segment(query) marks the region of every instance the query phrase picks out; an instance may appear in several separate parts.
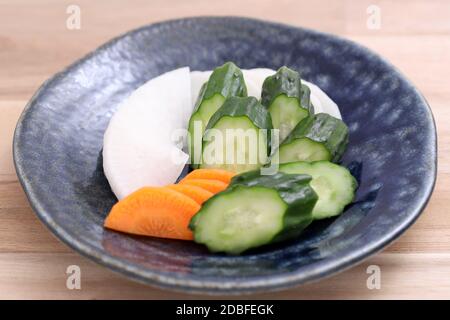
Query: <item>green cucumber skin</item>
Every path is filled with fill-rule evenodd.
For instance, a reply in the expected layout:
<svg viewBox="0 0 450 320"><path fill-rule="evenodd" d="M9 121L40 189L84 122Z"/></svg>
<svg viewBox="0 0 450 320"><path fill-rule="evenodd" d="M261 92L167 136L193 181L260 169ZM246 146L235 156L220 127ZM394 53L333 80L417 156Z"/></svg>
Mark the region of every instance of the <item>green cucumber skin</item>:
<svg viewBox="0 0 450 320"><path fill-rule="evenodd" d="M311 93L310 89L307 85L303 84L301 84L301 89L302 93L301 98L301 106L309 111L309 114L312 115L315 113L313 104L311 102L311 98L310 100Z"/></svg>
<svg viewBox="0 0 450 320"><path fill-rule="evenodd" d="M296 98L301 101L302 94L302 90L301 81L299 73L284 66L283 66L272 76L267 77L264 81L263 84L261 96L261 103L268 108L269 108L275 99L277 97L282 94L286 95L287 97Z"/></svg>
<svg viewBox="0 0 450 320"><path fill-rule="evenodd" d="M247 97L247 89L242 72L233 62L228 62L223 65L214 69L208 81L203 84L200 90L200 92L195 104L193 112L189 121L188 131L190 132L190 136L193 141L195 141L193 125L191 121L197 112L202 112L202 107L203 103L208 101L213 98L217 94L219 94L225 98L232 96L238 96ZM189 143L189 149L191 166L195 169L199 167L198 159L193 159L193 151L191 143ZM207 123L203 123L204 127L206 127Z"/></svg>
<svg viewBox="0 0 450 320"><path fill-rule="evenodd" d="M286 203L287 207L283 217L283 228L269 241L259 246L261 246L293 238L297 236L313 221L312 210L319 197L310 186L311 176L307 175L302 175L282 173L281 172L268 176L261 175L259 170L254 170L235 176L227 189L214 195L203 204L201 209L192 218L189 224L189 228L194 232L194 240L195 236L196 226L204 211L208 211L208 206L217 198L235 192L239 192L240 188L265 188L277 191L281 199Z"/></svg>
<svg viewBox="0 0 450 320"><path fill-rule="evenodd" d="M213 114L208 123L206 130L213 128L220 119L225 116L236 117L247 116L256 127L262 129L267 129L267 154L270 155L270 130L273 129L271 117L267 109L259 103L257 99L253 97L228 97L221 107Z"/></svg>
<svg viewBox="0 0 450 320"><path fill-rule="evenodd" d="M190 157L190 163L192 168L195 169L199 168L200 164L195 161L192 149L193 148L191 140L192 139L193 140L195 139L193 129L191 126L191 121L193 118L193 116L196 112L199 109L200 105L204 99L204 95L208 84L208 82L205 82L201 87L201 88L194 107L194 111L191 116L188 126L188 130L190 134L191 139L190 139L188 139L188 149Z"/></svg>
<svg viewBox="0 0 450 320"><path fill-rule="evenodd" d="M237 97L236 96L227 98L223 104L213 115L210 119L206 128L207 129L213 128L214 126L222 117L227 116L235 117L246 116L255 124L255 126L261 129L272 129L272 123L270 114L265 107L262 106L255 97Z"/></svg>
<svg viewBox="0 0 450 320"><path fill-rule="evenodd" d="M211 98L216 94L221 94L225 98L232 96L247 97L247 90L242 71L232 62L228 62L223 65L214 69L208 81L202 86L194 108L194 114L200 107L202 102Z"/></svg>
<svg viewBox="0 0 450 320"><path fill-rule="evenodd" d="M308 117L299 122L289 135L283 142L281 146L289 143L296 139L306 137L314 141L324 144L331 154L331 162L338 162L342 156L347 146L349 137L348 128L345 123L341 120L324 113L320 113Z"/></svg>
<svg viewBox="0 0 450 320"><path fill-rule="evenodd" d="M284 96L291 99L295 99L298 108L306 110L306 116L313 114L314 110L310 100L310 92L309 88L301 83L300 73L283 66L273 75L266 78L263 84L261 98L261 102L272 114L275 119L273 112L283 112L283 105L278 106L279 110L273 109L276 104L276 99L281 96ZM274 128L283 130L282 131L280 139L283 140L296 124L302 120L305 115L298 118L291 114L293 123L288 126L289 130L286 132L286 125L288 124L282 121L274 126Z"/></svg>
<svg viewBox="0 0 450 320"><path fill-rule="evenodd" d="M208 99L219 92L225 98L232 96L238 96L243 97L247 96L247 90L242 71L232 62L226 62L225 64L215 69L209 78L207 86L205 90L203 98Z"/></svg>
<svg viewBox="0 0 450 320"><path fill-rule="evenodd" d="M280 172L272 175L261 175L260 170L254 170L237 175L232 179L228 188L232 189L236 186L245 186L250 187L255 186L264 187L276 190L289 207L284 215L283 228L272 240L271 243L290 239L298 236L313 220L312 211L319 197L309 184L312 179L309 175L288 174Z"/></svg>
<svg viewBox="0 0 450 320"><path fill-rule="evenodd" d="M208 82L205 82L201 87L199 93L198 98L197 96L196 102L194 106L194 109L192 114L196 113L200 107L200 106L202 102L205 98L205 93L208 86Z"/></svg>

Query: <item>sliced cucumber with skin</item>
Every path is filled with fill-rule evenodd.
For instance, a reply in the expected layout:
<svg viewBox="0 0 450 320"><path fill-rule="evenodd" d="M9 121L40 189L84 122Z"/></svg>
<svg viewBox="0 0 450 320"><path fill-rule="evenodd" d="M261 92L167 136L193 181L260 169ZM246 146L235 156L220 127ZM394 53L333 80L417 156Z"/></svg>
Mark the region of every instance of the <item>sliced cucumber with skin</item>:
<svg viewBox="0 0 450 320"><path fill-rule="evenodd" d="M311 177L306 175L293 175L280 172L270 176L261 176L258 170L239 175L233 178L229 187L224 191L217 194L205 202L200 210L191 220L190 227L194 232L194 241L204 244L213 252L224 252L232 254L238 254L246 250L297 236L312 222L312 209L317 201L317 195L309 184Z"/></svg>
<svg viewBox="0 0 450 320"><path fill-rule="evenodd" d="M299 121L300 120L308 116L309 113L308 110L301 107L300 106L297 98L286 97L288 96L284 95L280 95L274 100L269 109L272 119L274 128L279 130L279 140L282 141L286 138Z"/></svg>
<svg viewBox="0 0 450 320"><path fill-rule="evenodd" d="M280 163L286 163L296 161L311 161L330 160L331 155L327 148L322 144L316 142L308 138L301 138L292 141L292 142L284 144L279 148L278 155L274 156L274 160L278 156L280 160Z"/></svg>
<svg viewBox="0 0 450 320"><path fill-rule="evenodd" d="M269 112L253 97L228 97L223 105L211 118L208 123L203 139L201 168L219 168L236 172L242 172L256 169L267 163L270 149L270 129L272 129L272 124ZM267 129L261 132L260 129Z"/></svg>
<svg viewBox="0 0 450 320"><path fill-rule="evenodd" d="M192 115L189 121L188 129L190 136L188 140L188 147L190 156L191 166L198 167L201 156L202 137L206 126L212 115L220 108L227 97L234 96L247 96L247 90L241 70L233 62L228 62L214 70L206 83L202 86Z"/></svg>
<svg viewBox="0 0 450 320"><path fill-rule="evenodd" d="M311 92L310 88L307 85L303 84L301 86L302 95L301 98L301 106L309 111L309 115L313 115L315 112L315 110L313 104L311 100Z"/></svg>
<svg viewBox="0 0 450 320"><path fill-rule="evenodd" d="M356 181L347 168L341 166L327 161L320 161L316 162L294 162L280 165L279 171L292 174L306 174L312 176L311 186L317 194L319 198L312 212L314 219L322 219L338 215L343 212L344 207L353 201L357 185Z"/></svg>
<svg viewBox="0 0 450 320"><path fill-rule="evenodd" d="M309 106L306 107L302 105L302 86L299 73L284 66L283 66L272 76L266 78L263 84L261 99L261 103L267 107L272 117L273 127L280 130L279 140L283 141L297 124L301 120L309 115Z"/></svg>
<svg viewBox="0 0 450 320"><path fill-rule="evenodd" d="M348 143L348 129L343 121L324 113L320 113L304 119L298 124L287 138L283 141L278 150L272 158L274 162L285 163L297 161L312 161L327 160L335 162L339 161Z"/></svg>

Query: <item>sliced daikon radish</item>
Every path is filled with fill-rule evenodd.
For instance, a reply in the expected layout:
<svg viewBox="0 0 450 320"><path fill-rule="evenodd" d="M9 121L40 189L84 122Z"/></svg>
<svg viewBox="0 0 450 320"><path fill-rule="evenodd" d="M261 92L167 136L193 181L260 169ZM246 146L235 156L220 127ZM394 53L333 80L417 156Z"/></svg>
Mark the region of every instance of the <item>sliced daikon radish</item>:
<svg viewBox="0 0 450 320"><path fill-rule="evenodd" d="M269 76L274 75L275 71L270 69L264 68L256 68L254 69L244 69L242 70L244 77L244 79L248 85L247 87L249 96L253 96L260 100L261 97L261 92L263 83L265 79Z"/></svg>
<svg viewBox="0 0 450 320"><path fill-rule="evenodd" d="M245 70L242 70L244 75L244 79L246 84L247 90L247 95L255 97L259 99L260 97L261 92L261 88L256 85L251 79L245 77Z"/></svg>
<svg viewBox="0 0 450 320"><path fill-rule="evenodd" d="M249 92L249 96L254 96L259 99L261 98L261 92L264 80L268 77L276 73L274 70L265 68L256 68L254 69L246 69L242 70L243 72L244 78L246 82L251 82L256 89L255 90L251 95Z"/></svg>
<svg viewBox="0 0 450 320"><path fill-rule="evenodd" d="M209 78L212 73L212 71L192 71L190 72L191 82L191 93L192 105L195 105L196 102L201 88L204 83L208 81Z"/></svg>
<svg viewBox="0 0 450 320"><path fill-rule="evenodd" d="M112 190L119 200L123 198L142 187L147 186L163 186L175 182L180 174L189 158L188 155L174 145L162 145L154 140L148 140L143 137L123 135L114 137L114 134L105 135L106 147L103 151L104 163L104 171Z"/></svg>
<svg viewBox="0 0 450 320"><path fill-rule="evenodd" d="M314 113L323 113L323 109L320 101L315 94L311 93L313 92L311 90L310 99L311 103L313 104L314 109ZM305 82L306 81L302 81L302 82L310 88Z"/></svg>
<svg viewBox="0 0 450 320"><path fill-rule="evenodd" d="M336 118L341 119L342 119L339 109L335 102L321 89L316 85L312 83L302 79L302 83L306 84L309 88L310 88L312 97L314 96L320 101L320 105L322 110L320 112L315 110L315 113L326 113ZM313 100L312 101L315 108L316 107Z"/></svg>
<svg viewBox="0 0 450 320"><path fill-rule="evenodd" d="M182 151L180 146L173 140L173 134L178 133L182 136L186 132L177 130L186 128L192 110L191 97L191 79L188 67L169 72L150 80L135 91L122 103L111 119L104 136L103 153L103 166L105 174L115 195L120 199L144 186L161 186L175 182L183 169L188 159L188 155Z"/></svg>

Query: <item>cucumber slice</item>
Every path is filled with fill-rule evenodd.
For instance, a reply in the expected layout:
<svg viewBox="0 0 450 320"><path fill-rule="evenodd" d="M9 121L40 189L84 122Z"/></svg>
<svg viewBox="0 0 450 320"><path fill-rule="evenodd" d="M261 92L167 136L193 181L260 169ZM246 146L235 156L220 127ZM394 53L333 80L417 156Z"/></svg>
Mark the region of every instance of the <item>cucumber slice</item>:
<svg viewBox="0 0 450 320"><path fill-rule="evenodd" d="M272 127L270 115L266 109L253 97L231 97L226 100L221 108L211 117L204 135L203 140L202 160L200 166L202 168L219 168L236 172L243 172L259 168L267 162L269 153L270 135L269 131ZM267 129L265 132L259 129Z"/></svg>
<svg viewBox="0 0 450 320"><path fill-rule="evenodd" d="M279 133L279 137L280 141L283 141L297 124L300 120L308 116L309 114L308 110L301 107L300 106L297 98L291 98L283 94L280 95L274 100L269 109L272 119L273 127L280 130Z"/></svg>
<svg viewBox="0 0 450 320"><path fill-rule="evenodd" d="M281 163L286 163L298 161L305 161L312 162L310 161L331 160L331 155L327 148L321 143L312 140L305 137L303 138L296 139L291 142L284 144L282 144L273 159L279 159Z"/></svg>
<svg viewBox="0 0 450 320"><path fill-rule="evenodd" d="M278 232L282 229L283 223L283 216L286 210L287 205L281 198L275 190L261 187L255 187L251 188L243 187L239 187L230 192L224 192L220 197L216 197L205 205L201 210L202 217L196 219L195 228L195 242L206 244L211 251L215 252L222 251L234 254L238 254L247 249L252 247L256 247L270 242Z"/></svg>
<svg viewBox="0 0 450 320"><path fill-rule="evenodd" d="M188 130L190 134L190 139L188 139L188 146L191 164L197 168L201 157L202 137L206 126L211 116L220 108L227 97L234 96L247 96L247 90L241 70L233 62L228 62L214 70L206 83L202 86L192 115L189 121L189 125Z"/></svg>
<svg viewBox="0 0 450 320"><path fill-rule="evenodd" d="M272 117L273 127L280 130L280 141L283 141L297 124L300 121L309 115L309 102L307 107L302 105L302 87L299 73L284 66L283 66L272 76L267 77L263 84L261 99L261 103L267 107Z"/></svg>
<svg viewBox="0 0 450 320"><path fill-rule="evenodd" d="M319 161L310 163L306 162L296 162L280 165L279 171L292 174L306 174L312 176L311 186L318 195L319 199L316 204L312 212L314 219L322 219L338 215L343 211L344 207L353 201L357 184L356 180L351 174L347 168L338 165L327 161Z"/></svg>
<svg viewBox="0 0 450 320"><path fill-rule="evenodd" d="M234 177L228 189L215 195L204 203L201 209L191 220L190 227L194 232L194 241L204 244L213 252L226 252L232 254L238 254L246 250L289 238L299 235L312 221L312 209L317 201L317 195L309 185L311 177L306 175L295 175L280 173L270 176L261 176L259 170L256 170Z"/></svg>
<svg viewBox="0 0 450 320"><path fill-rule="evenodd" d="M303 119L294 129L288 137L283 142L273 157L273 161L281 163L285 163L295 161L310 161L329 160L335 162L339 161L348 143L348 129L344 122L329 115L324 113L320 113Z"/></svg>
<svg viewBox="0 0 450 320"><path fill-rule="evenodd" d="M313 115L315 113L315 109L313 103L311 99L311 91L307 85L303 84L301 86L302 95L301 98L301 106L309 111L309 115Z"/></svg>

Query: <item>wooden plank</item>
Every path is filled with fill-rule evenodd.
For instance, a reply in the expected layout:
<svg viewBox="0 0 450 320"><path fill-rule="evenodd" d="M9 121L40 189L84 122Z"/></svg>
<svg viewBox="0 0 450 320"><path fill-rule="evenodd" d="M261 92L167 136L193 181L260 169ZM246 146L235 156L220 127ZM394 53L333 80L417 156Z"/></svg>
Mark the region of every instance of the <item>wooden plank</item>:
<svg viewBox="0 0 450 320"><path fill-rule="evenodd" d="M19 298L32 299L118 299L122 298L135 299L188 299L211 298L228 298L224 296L216 296L190 295L154 288L130 281L75 254L34 254L10 253L0 255L0 299L15 299ZM450 279L447 275L450 271L450 254L401 254L383 253L354 268L322 281L275 293L238 296L232 298L245 299L354 299L411 299L415 298L434 299L450 298ZM66 270L69 265L78 265L81 270L81 290L68 290L66 286L67 275ZM368 272L367 267L371 265L376 265L380 267L381 274L380 289L367 289ZM433 270L429 272L432 264Z"/></svg>
<svg viewBox="0 0 450 320"><path fill-rule="evenodd" d="M0 183L3 181L12 181L17 180L13 163L12 148L12 140L15 127L18 119L26 103L24 100L14 101L6 101L0 100L0 111L1 113L0 122Z"/></svg>
<svg viewBox="0 0 450 320"><path fill-rule="evenodd" d="M13 207L7 208L0 208L0 252L7 252L11 253L16 252L52 252L50 253L62 252L67 253L72 251L56 239L38 219L29 207L21 207L17 208Z"/></svg>
<svg viewBox="0 0 450 320"><path fill-rule="evenodd" d="M84 0L76 2L81 7L82 22L80 30L67 30L66 25L67 15L65 11L71 1L46 0L37 2L27 1L2 1L2 28L0 32L0 61L12 61L16 63L2 65L2 73L0 77L0 96L12 99L19 97L28 98L39 84L48 76L58 71L112 37L142 25L176 17L198 15L241 15L245 7L250 8L246 12L248 16L282 22L347 36L358 35L378 36L389 35L448 35L450 31L448 15L449 2L436 0L432 1L394 1L372 1L342 0L334 1L318 0L312 6L308 0L287 0L277 1L275 6L273 0L251 0L244 4L239 0L212 3L207 0L186 1L178 0L168 2L164 0L126 2L101 0L95 2ZM382 45L375 48L418 52L422 58L430 58L434 56L422 53L437 48L419 37L416 44L400 45L393 38L394 45ZM370 3L378 4L382 9L382 26L380 30L370 30L366 28L367 15L366 10ZM409 14L403 14L406 5ZM401 59L400 62L407 63L408 59ZM424 75L431 78L432 72ZM417 62L416 67L424 66Z"/></svg>
<svg viewBox="0 0 450 320"><path fill-rule="evenodd" d="M434 194L423 215L402 237L383 252L357 267L324 281L278 293L243 297L241 298L341 298L450 298L450 221L447 216L450 199L450 98L449 83L450 65L446 62L450 54L450 2L443 0L341 0L335 1L319 0L311 4L310 0L235 0L216 2L205 0L152 0L123 1L117 0L75 1L81 7L82 25L81 30L67 30L66 25L66 7L74 1L66 0L0 0L2 27L0 33L0 298L73 298L77 299L120 298L200 298L152 288L129 281L81 257L56 240L33 214L17 180L12 162L11 139L17 119L27 101L44 80L111 38L129 30L148 23L184 16L205 15L244 15L307 27L344 36L373 49L398 67L424 94L433 110L438 130L439 157L438 178ZM70 291L65 288L65 268L72 263L82 268L82 291ZM380 265L382 272L382 290L368 290L366 286L366 269L369 264ZM367 7L374 4L381 9L381 29L374 30L367 28Z"/></svg>
<svg viewBox="0 0 450 320"><path fill-rule="evenodd" d="M450 33L450 21L449 17L450 7L450 2L441 0L432 0L428 1L420 0L347 0L345 3L345 34L388 35L447 35ZM374 10L379 10L380 22L379 29L367 26L367 21L376 14Z"/></svg>

